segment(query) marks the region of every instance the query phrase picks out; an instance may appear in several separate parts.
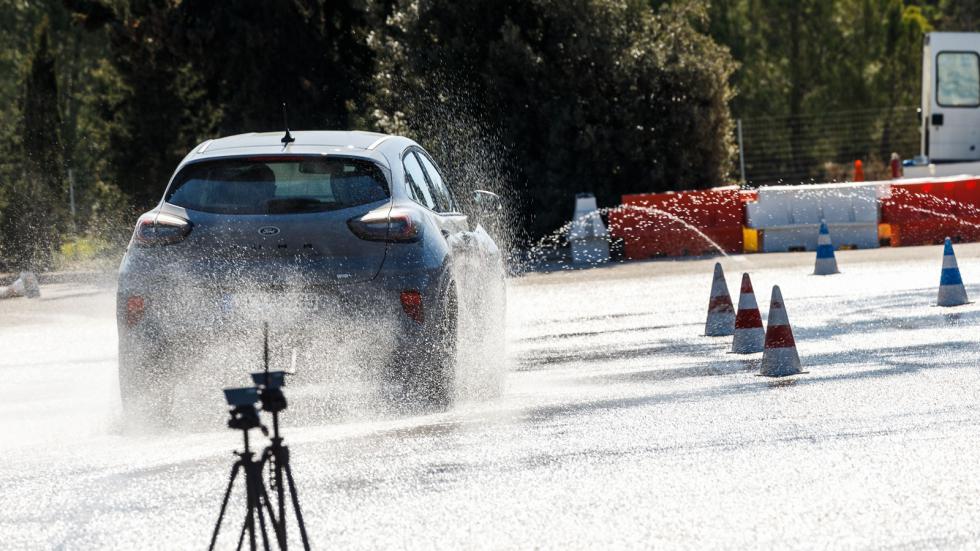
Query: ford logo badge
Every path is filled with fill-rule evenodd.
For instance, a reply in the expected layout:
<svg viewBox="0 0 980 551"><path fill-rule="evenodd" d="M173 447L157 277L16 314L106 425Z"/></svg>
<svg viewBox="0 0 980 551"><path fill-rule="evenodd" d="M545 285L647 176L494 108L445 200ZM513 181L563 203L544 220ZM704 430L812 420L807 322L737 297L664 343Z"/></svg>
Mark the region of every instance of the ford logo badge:
<svg viewBox="0 0 980 551"><path fill-rule="evenodd" d="M276 235L280 233L280 228L273 226L266 226L258 229L258 234L265 236L272 236Z"/></svg>

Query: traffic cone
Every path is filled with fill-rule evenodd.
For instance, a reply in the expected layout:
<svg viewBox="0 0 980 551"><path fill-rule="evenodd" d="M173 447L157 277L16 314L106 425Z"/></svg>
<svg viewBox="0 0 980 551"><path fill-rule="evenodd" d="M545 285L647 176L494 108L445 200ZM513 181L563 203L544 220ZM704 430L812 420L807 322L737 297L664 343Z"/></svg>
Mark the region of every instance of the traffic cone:
<svg viewBox="0 0 980 551"><path fill-rule="evenodd" d="M749 274L743 273L737 314L735 321L734 337L731 352L739 354L748 354L762 352L764 349L765 333L760 312L754 294Z"/></svg>
<svg viewBox="0 0 980 551"><path fill-rule="evenodd" d="M735 324L735 313L722 268L720 263L715 263L714 272L705 330L705 336L727 336L734 334Z"/></svg>
<svg viewBox="0 0 980 551"><path fill-rule="evenodd" d="M946 237L944 243L944 251L943 260L937 305L945 307L962 305L968 303L968 299L955 256L950 238Z"/></svg>
<svg viewBox="0 0 980 551"><path fill-rule="evenodd" d="M0 287L0 298L9 298L18 297L37 298L41 295L36 275L32 272L21 272L19 277L9 286L5 287Z"/></svg>
<svg viewBox="0 0 980 551"><path fill-rule="evenodd" d="M28 298L36 298L40 297L40 290L38 280L35 274L32 272L26 271L28 272L21 272L19 279L23 282L24 288L24 295Z"/></svg>
<svg viewBox="0 0 980 551"><path fill-rule="evenodd" d="M780 377L798 374L802 372L801 364L796 347L792 331L785 308L779 286L773 286L765 338L765 346L761 366L761 375L771 377Z"/></svg>
<svg viewBox="0 0 980 551"><path fill-rule="evenodd" d="M839 273L836 261L834 250L828 228L826 222L821 219L817 243L816 254L816 258L814 270L814 275L827 275Z"/></svg>

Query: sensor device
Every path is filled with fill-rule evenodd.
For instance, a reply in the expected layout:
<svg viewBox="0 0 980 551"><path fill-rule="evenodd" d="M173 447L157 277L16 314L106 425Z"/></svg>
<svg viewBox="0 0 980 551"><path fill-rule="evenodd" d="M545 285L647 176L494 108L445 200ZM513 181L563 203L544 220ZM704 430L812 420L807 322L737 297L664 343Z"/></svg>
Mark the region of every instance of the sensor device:
<svg viewBox="0 0 980 551"><path fill-rule="evenodd" d="M241 407L254 406L259 400L258 388L253 387L245 387L241 388L228 388L223 390L227 404L233 407Z"/></svg>
<svg viewBox="0 0 980 551"><path fill-rule="evenodd" d="M271 371L267 372L264 371L260 372L251 373L251 377L256 386L263 387L267 390L275 390L279 389L285 385L285 371Z"/></svg>

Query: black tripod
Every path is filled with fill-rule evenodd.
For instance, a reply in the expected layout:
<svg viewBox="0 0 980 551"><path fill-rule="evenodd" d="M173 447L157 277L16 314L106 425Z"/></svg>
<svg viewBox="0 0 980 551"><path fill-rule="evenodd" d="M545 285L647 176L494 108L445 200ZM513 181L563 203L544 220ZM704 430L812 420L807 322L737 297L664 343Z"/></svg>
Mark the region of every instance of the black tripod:
<svg viewBox="0 0 980 551"><path fill-rule="evenodd" d="M309 551L310 547L296 487L289 461L290 456L288 446L283 445L283 440L279 433L279 428L278 418L279 412L286 408L286 401L282 391L278 388L273 389L265 385L260 391L262 398L263 410L271 412L273 417L273 431L270 445L263 450L260 464L271 463L272 474L278 509L278 523L274 523L281 551L286 551L288 543L286 533L286 508L284 478L286 482L304 550ZM281 409L276 409L281 403Z"/></svg>
<svg viewBox="0 0 980 551"><path fill-rule="evenodd" d="M209 549L213 551L215 546L229 499L239 471L244 471L246 490L247 510L238 541L237 549L241 550L246 533L248 534L250 551L257 551L256 522L257 518L264 551L270 550L265 518L266 513L275 528L278 540L279 530L262 477L264 460L253 461L254 455L249 446L249 429L260 428L265 434L266 430L261 424L254 404L258 397L256 388L229 389L225 391L227 400L232 404L236 400L243 401L230 410L231 418L228 422L229 428L242 430L244 442L243 451L234 453L239 457L233 465L218 517L214 529ZM281 539L280 547L284 549ZM250 399L250 403L243 402Z"/></svg>
<svg viewBox="0 0 980 551"><path fill-rule="evenodd" d="M209 548L213 551L233 487L239 471L243 470L245 474L247 501L247 511L236 549L241 550L245 535L249 535L250 551L256 551L255 520L257 516L264 551L269 551L269 540L266 528L265 513L274 530L279 550L286 551L288 546L286 515L286 482L304 549L310 551L310 546L289 461L290 456L288 447L284 445L279 430L279 413L285 410L288 405L282 388L285 384L286 371L269 371L268 336L268 324L264 324L264 371L250 374L257 387L224 389L226 400L232 407L227 427L243 430L244 446L243 452L236 452L238 459L233 466ZM253 460L254 455L249 448L249 429L258 428L267 436L267 428L261 424L256 405L261 398L262 410L273 414L273 432L270 445L263 450L258 461ZM268 463L276 493L278 515L274 513L271 501L263 481L263 472Z"/></svg>
<svg viewBox="0 0 980 551"><path fill-rule="evenodd" d="M262 410L272 414L273 428L270 445L263 450L260 465L271 463L272 476L277 502L278 522L274 522L277 540L282 551L287 551L288 541L286 531L286 504L285 495L286 487L283 483L285 478L304 550L309 551L310 547L296 488L289 461L290 456L288 447L284 445L279 430L279 414L287 408L288 404L282 389L285 384L286 371L268 371L268 324L264 325L264 371L252 374L253 382L259 386L258 392L262 403Z"/></svg>

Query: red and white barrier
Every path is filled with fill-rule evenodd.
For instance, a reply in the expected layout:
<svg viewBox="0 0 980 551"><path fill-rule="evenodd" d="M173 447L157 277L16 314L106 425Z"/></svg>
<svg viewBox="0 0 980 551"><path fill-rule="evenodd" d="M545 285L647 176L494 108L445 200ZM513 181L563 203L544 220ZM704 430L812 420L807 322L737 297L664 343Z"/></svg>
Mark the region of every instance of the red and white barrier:
<svg viewBox="0 0 980 551"><path fill-rule="evenodd" d="M956 242L980 241L980 179L974 176L960 176L944 178L904 179L892 182L880 202L881 218L892 246L905 246L942 244L945 237L950 236Z"/></svg>
<svg viewBox="0 0 980 551"><path fill-rule="evenodd" d="M729 254L743 252L744 199L746 195L736 187L676 192L623 195L621 206L610 211L608 215L610 236L623 241L625 257L632 259L645 259L653 257L670 257L719 253L719 249Z"/></svg>
<svg viewBox="0 0 980 551"><path fill-rule="evenodd" d="M677 192L624 195L620 206L608 214L610 236L623 241L625 257L633 259L708 254L716 254L719 248L727 253L762 251L816 250L819 219L825 219L838 247L872 248L882 241L894 246L940 244L947 235L955 242L980 241L980 177L963 175L952 177L909 178L872 182L783 186L765 186L753 191L731 187ZM751 245L745 240L743 231L752 236Z"/></svg>

